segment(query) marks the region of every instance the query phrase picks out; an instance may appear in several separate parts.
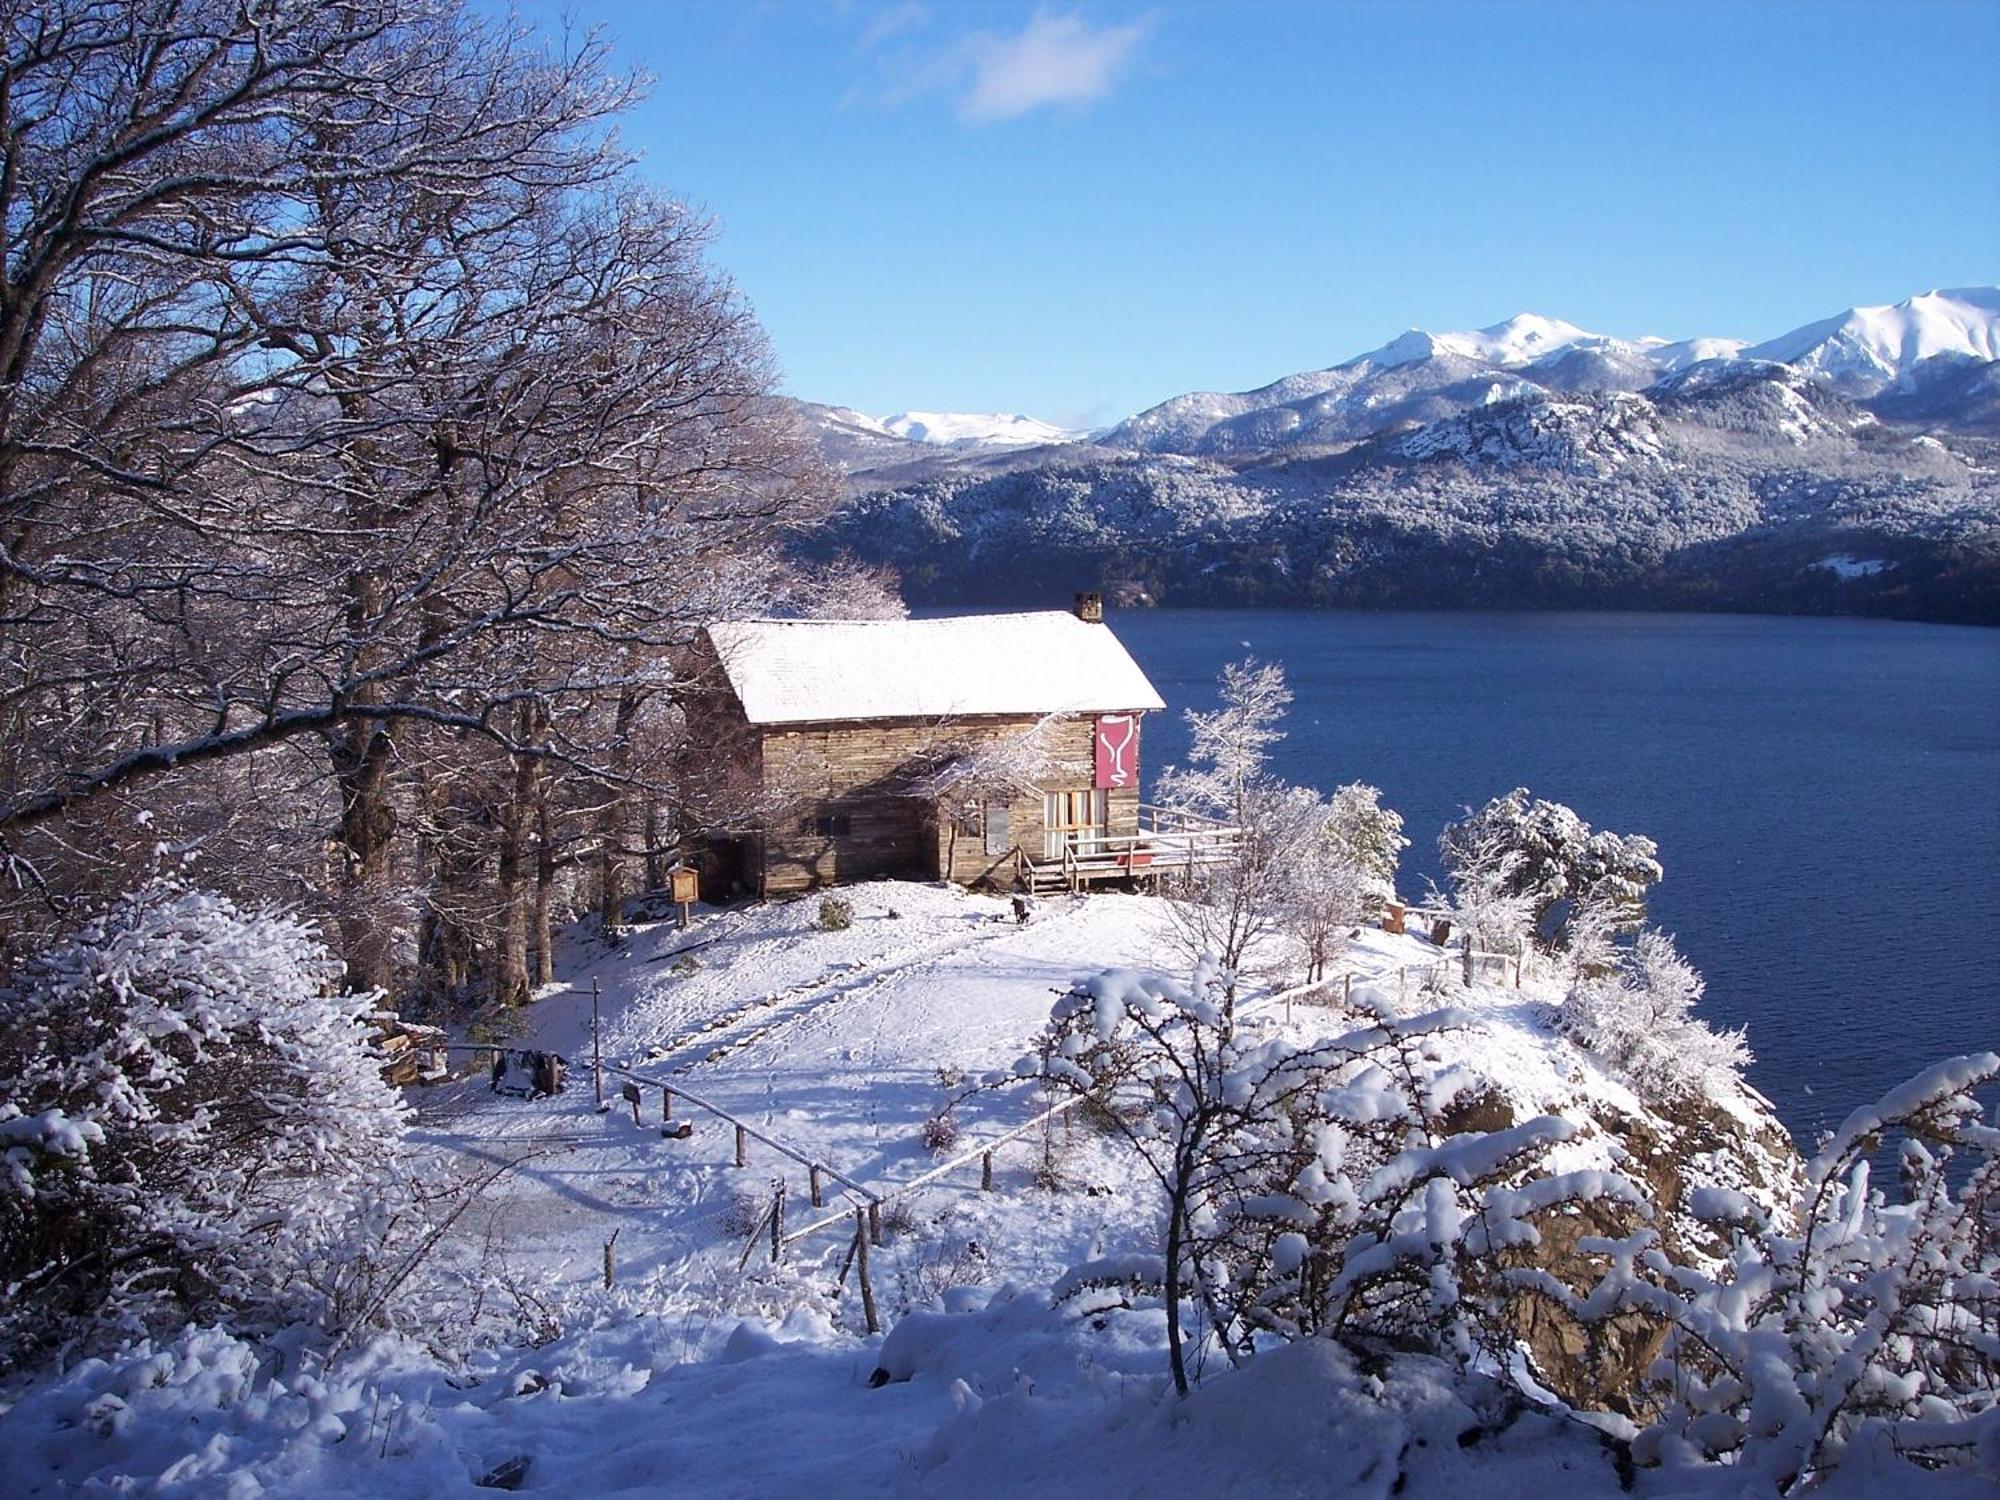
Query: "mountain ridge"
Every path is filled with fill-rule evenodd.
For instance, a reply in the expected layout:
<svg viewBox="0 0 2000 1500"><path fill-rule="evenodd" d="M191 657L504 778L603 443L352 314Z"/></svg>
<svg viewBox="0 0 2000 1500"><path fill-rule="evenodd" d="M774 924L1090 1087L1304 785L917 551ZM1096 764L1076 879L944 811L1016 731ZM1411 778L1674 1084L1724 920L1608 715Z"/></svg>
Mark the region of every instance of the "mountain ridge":
<svg viewBox="0 0 2000 1500"><path fill-rule="evenodd" d="M1005 450L944 450L900 441L848 464L849 505L807 549L892 567L913 603L1024 603L1096 586L1129 603L1339 607L1652 608L1867 614L2000 625L2000 362L1978 356L2000 333L2000 290L1966 289L1823 319L1763 344L1612 340L1560 321L1523 315L1468 335L1404 335L1345 364L1283 378L1249 393L1187 392L1085 441Z"/></svg>
<svg viewBox="0 0 2000 1500"><path fill-rule="evenodd" d="M1708 335L1673 341L1654 336L1623 339L1538 313L1523 312L1481 329L1440 332L1413 328L1375 348L1319 369L1294 372L1246 391L1184 391L1088 436L1013 413L908 412L878 419L844 408L801 405L875 437L917 443L918 449L881 448L906 463L930 448L970 454L1078 443L1137 451L1218 455L1305 444L1354 441L1405 424L1421 424L1536 392L1641 391L1699 364L1757 361L1793 365L1849 395L1907 397L1942 378L2000 359L2000 287L1977 286L1920 293L1896 304L1858 305L1759 342ZM865 457L848 446L841 460Z"/></svg>

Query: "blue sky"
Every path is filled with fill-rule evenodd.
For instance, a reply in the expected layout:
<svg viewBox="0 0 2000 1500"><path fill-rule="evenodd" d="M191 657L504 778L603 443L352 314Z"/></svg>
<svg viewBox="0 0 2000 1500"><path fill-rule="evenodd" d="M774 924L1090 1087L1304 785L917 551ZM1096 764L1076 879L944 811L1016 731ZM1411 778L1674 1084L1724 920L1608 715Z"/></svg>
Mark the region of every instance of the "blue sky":
<svg viewBox="0 0 2000 1500"><path fill-rule="evenodd" d="M654 75L653 95L623 131L651 178L716 217L716 255L760 314L792 393L884 414L904 409L1021 411L1072 425L1097 425L1189 388L1239 389L1350 357L1412 326L1461 329L1533 310L1616 335L1767 337L1851 305L2000 277L2000 3L1490 3L982 4L934 0L630 3L523 0L522 15L538 26L603 25L619 61Z"/></svg>

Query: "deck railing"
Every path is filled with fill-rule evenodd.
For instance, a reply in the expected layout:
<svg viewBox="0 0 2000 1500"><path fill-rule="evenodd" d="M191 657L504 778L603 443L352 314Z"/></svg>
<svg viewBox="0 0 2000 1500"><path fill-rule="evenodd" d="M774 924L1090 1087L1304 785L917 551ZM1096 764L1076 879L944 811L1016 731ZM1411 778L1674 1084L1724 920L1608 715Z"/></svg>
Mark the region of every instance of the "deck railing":
<svg viewBox="0 0 2000 1500"><path fill-rule="evenodd" d="M1058 849L1040 859L1026 858L1028 882L1036 889L1067 888L1074 891L1092 882L1195 870L1233 860L1243 838L1240 827L1193 812L1141 803L1134 831L1075 830L1063 833Z"/></svg>

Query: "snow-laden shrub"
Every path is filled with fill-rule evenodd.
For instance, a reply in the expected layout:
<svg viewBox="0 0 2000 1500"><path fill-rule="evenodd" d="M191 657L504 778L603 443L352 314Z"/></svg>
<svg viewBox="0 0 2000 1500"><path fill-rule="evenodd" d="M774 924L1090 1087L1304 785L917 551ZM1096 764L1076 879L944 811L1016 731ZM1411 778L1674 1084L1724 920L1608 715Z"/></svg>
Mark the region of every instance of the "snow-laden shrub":
<svg viewBox="0 0 2000 1500"><path fill-rule="evenodd" d="M219 895L159 881L127 896L65 941L30 959L0 999L0 1135L7 1170L0 1186L0 1344L19 1352L40 1340L81 1332L129 1333L195 1318L250 1316L332 1319L340 1314L329 1284L387 1232L383 1184L399 1153L406 1116L356 1018L373 1000L337 992L342 969L308 925L283 911L245 909Z"/></svg>
<svg viewBox="0 0 2000 1500"><path fill-rule="evenodd" d="M844 930L852 926L853 910L851 902L844 898L830 895L821 898L817 910L817 919L820 929L828 931Z"/></svg>
<svg viewBox="0 0 2000 1500"><path fill-rule="evenodd" d="M1402 852L1409 847L1401 814L1382 806L1380 789L1364 783L1350 783L1337 788L1329 799L1328 833L1331 841L1345 856L1345 862L1361 876L1364 898L1374 909L1396 898L1395 879Z"/></svg>
<svg viewBox="0 0 2000 1500"><path fill-rule="evenodd" d="M1605 950L1594 939L1580 947L1572 981L1558 1015L1559 1029L1613 1066L1643 1096L1661 1102L1733 1091L1751 1057L1742 1029L1716 1031L1691 1014L1706 989L1704 979L1678 951L1670 935L1647 928L1627 950Z"/></svg>
<svg viewBox="0 0 2000 1500"><path fill-rule="evenodd" d="M1439 850L1461 899L1473 892L1485 899L1518 898L1527 901L1535 927L1545 930L1560 903L1594 906L1615 914L1621 925L1636 925L1645 915L1645 892L1663 877L1656 844L1646 837L1593 830L1571 808L1533 797L1526 788L1517 788L1445 828L1439 837Z"/></svg>
<svg viewBox="0 0 2000 1500"><path fill-rule="evenodd" d="M1234 972L1267 937L1283 934L1301 948L1308 978L1322 978L1345 933L1395 896L1394 878L1400 853L1407 845L1400 815L1381 806L1379 789L1358 782L1338 788L1331 796L1282 782L1267 772L1268 749L1284 737L1280 722L1291 697L1281 666L1246 660L1223 669L1220 708L1210 713L1188 711L1189 765L1164 769L1154 795L1164 807L1233 823L1240 831L1230 859L1172 873L1171 891L1182 899L1171 911L1188 961L1213 952Z"/></svg>
<svg viewBox="0 0 2000 1500"><path fill-rule="evenodd" d="M925 1148L935 1155L942 1155L950 1151L960 1139L960 1128L955 1114L947 1110L926 1118L923 1128L922 1137Z"/></svg>
<svg viewBox="0 0 2000 1500"><path fill-rule="evenodd" d="M1715 1189L1695 1195L1694 1212L1734 1235L1728 1264L1712 1275L1663 1263L1642 1236L1614 1249L1622 1264L1595 1296L1603 1304L1619 1297L1671 1320L1674 1337L1657 1367L1659 1416L1634 1444L1635 1458L1672 1465L1728 1461L1758 1493L1792 1492L1856 1453L1913 1456L1929 1465L1965 1466L2000 1479L2000 1129L1975 1094L2000 1084L2000 1055L1989 1052L1941 1062L1847 1119L1806 1168L1804 1196L1794 1219L1774 1223L1738 1194ZM1901 1189L1892 1197L1870 1186L1869 1162L1888 1135L1900 1135Z"/></svg>
<svg viewBox="0 0 2000 1500"><path fill-rule="evenodd" d="M1250 1359L1261 1340L1327 1336L1365 1353L1423 1348L1464 1365L1506 1355L1516 1335L1518 1302L1544 1295L1542 1274L1521 1270L1518 1252L1539 1242L1538 1220L1601 1199L1642 1215L1651 1211L1637 1188L1613 1172L1552 1172L1549 1154L1575 1133L1568 1121L1546 1115L1490 1132L1453 1133L1442 1116L1450 1098L1434 1037L1466 1020L1449 1009L1405 1021L1386 1016L1341 1035L1306 1044L1238 1028L1229 984L1211 965L1186 982L1111 970L1080 983L1057 1003L1037 1050L1016 1068L1060 1087L1137 1106L1114 1116L1164 1193L1164 1230L1158 1256L1074 1268L1064 1291L1153 1280L1165 1305L1170 1364L1178 1389L1189 1389L1180 1326L1188 1305L1196 1309L1206 1333L1234 1363Z"/></svg>

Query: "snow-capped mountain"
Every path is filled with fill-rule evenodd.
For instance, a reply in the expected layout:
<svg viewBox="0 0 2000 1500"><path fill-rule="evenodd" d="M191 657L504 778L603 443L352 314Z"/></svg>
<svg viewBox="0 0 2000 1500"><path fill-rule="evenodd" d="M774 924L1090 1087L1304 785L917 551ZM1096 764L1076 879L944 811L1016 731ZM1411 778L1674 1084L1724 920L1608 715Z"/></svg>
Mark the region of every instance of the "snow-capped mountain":
<svg viewBox="0 0 2000 1500"><path fill-rule="evenodd" d="M1170 398L1093 436L1020 415L912 411L881 419L845 408L801 405L827 453L858 485L960 462L1019 464L1082 441L1127 451L1243 461L1256 455L1338 449L1515 402L1623 392L1661 394L1689 372L1725 368L1783 368L1856 400L1885 420L1977 432L2000 431L1994 392L2000 381L2000 287L1927 292L1891 306L1856 307L1760 343L1708 335L1680 340L1616 337L1529 312L1481 329L1441 332L1414 329L1337 365L1290 374L1257 389L1235 392L1197 391ZM1436 440L1450 447L1458 438L1441 433Z"/></svg>
<svg viewBox="0 0 2000 1500"><path fill-rule="evenodd" d="M1893 305L1857 307L1741 351L1743 356L1794 365L1818 378L1871 393L1886 386L1910 389L1921 367L1933 360L1982 364L2000 358L2000 286L1929 292Z"/></svg>
<svg viewBox="0 0 2000 1500"><path fill-rule="evenodd" d="M1414 329L1373 350L1326 369L1291 375L1250 392L1196 392L1172 398L1120 423L1099 440L1108 447L1209 456L1344 443L1536 394L1641 391L1698 365L1743 361L1784 364L1855 397L1908 392L2000 357L2000 287L1926 293L1892 306L1854 308L1759 344L1718 337L1619 339L1551 318L1525 313L1484 329L1438 333Z"/></svg>
<svg viewBox="0 0 2000 1500"><path fill-rule="evenodd" d="M941 447L980 449L1031 447L1075 441L1084 435L1030 417L1009 413L980 414L909 411L883 419L879 425L887 433L906 440Z"/></svg>
<svg viewBox="0 0 2000 1500"><path fill-rule="evenodd" d="M915 602L953 604L1052 598L1060 588L1096 586L1125 601L1203 605L1680 608L1870 613L2000 624L2000 443L1965 426L1966 413L2000 410L2000 365L1957 363L1961 375L1924 384L1923 401L1953 403L1951 424L1928 422L1929 409L1891 415L1884 403L1917 399L1852 397L1798 365L1735 356L1692 361L1644 388L1558 391L1539 384L1342 444L1285 445L1280 425L1338 408L1337 389L1212 421L1205 455L1072 444L1007 458L932 463L855 478L856 499L815 544L896 568ZM1447 351L1399 367L1408 370L1448 361L1459 379L1427 396L1404 393L1405 411L1444 400L1470 381L1502 393L1519 372L1462 373L1473 361ZM1617 369L1627 353L1575 341L1519 368L1543 373L1583 358ZM1265 449L1221 447L1235 436Z"/></svg>
<svg viewBox="0 0 2000 1500"><path fill-rule="evenodd" d="M1202 604L1641 607L1859 612L2000 624L2000 287L1970 288L1852 310L1770 340L1617 338L1533 314L1469 332L1412 331L1340 364L1287 376L1255 390L1178 395L1082 442L959 446L962 429L916 417L906 426L816 408L829 451L839 441L854 503L821 540L900 570L913 599L931 603L1012 602L1091 582L1129 600Z"/></svg>

